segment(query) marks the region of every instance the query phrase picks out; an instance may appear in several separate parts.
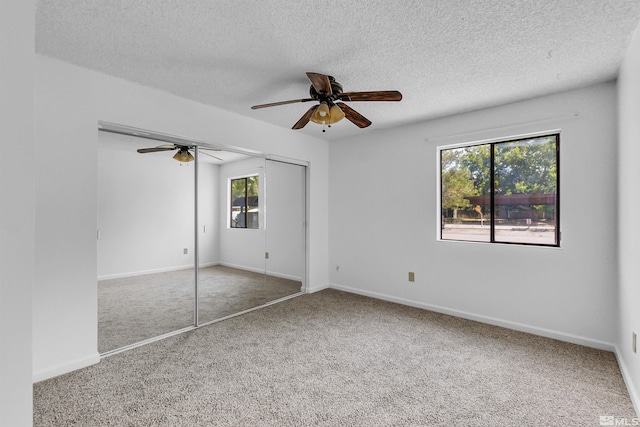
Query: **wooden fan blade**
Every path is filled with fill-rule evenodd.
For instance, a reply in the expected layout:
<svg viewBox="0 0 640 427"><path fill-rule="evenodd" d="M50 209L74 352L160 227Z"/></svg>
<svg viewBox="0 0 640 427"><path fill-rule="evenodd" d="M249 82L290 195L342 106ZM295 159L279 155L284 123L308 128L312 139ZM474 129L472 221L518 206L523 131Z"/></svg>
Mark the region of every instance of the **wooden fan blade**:
<svg viewBox="0 0 640 427"><path fill-rule="evenodd" d="M161 146L149 148L145 148L139 149L136 151L139 153L148 153L152 152L171 151L175 150L179 147L175 146L171 146L170 148L167 144L167 146Z"/></svg>
<svg viewBox="0 0 640 427"><path fill-rule="evenodd" d="M309 121L312 115L318 107L319 106L313 106L300 118L292 128L293 129L302 129Z"/></svg>
<svg viewBox="0 0 640 427"><path fill-rule="evenodd" d="M343 103L335 103L340 107L344 113L346 118L357 126L361 128L365 128L371 125L373 123L367 119L356 111L347 105Z"/></svg>
<svg viewBox="0 0 640 427"><path fill-rule="evenodd" d="M371 91L369 92L348 92L342 93L337 97L344 101L400 101L402 98L402 94L398 91Z"/></svg>
<svg viewBox="0 0 640 427"><path fill-rule="evenodd" d="M333 94L332 92L331 83L328 76L323 74L316 73L310 72L306 73L314 88L319 94L325 94L329 96Z"/></svg>
<svg viewBox="0 0 640 427"><path fill-rule="evenodd" d="M312 98L303 98L305 99L300 99L284 101L271 103L256 105L251 107L251 109L258 109L276 106L303 102L314 101L314 99Z"/></svg>

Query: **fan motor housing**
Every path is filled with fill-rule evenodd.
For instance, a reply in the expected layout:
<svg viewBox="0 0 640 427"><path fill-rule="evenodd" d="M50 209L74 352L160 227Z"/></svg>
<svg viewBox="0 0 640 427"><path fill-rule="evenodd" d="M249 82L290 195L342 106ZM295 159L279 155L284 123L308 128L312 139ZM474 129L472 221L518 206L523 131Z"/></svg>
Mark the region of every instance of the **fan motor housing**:
<svg viewBox="0 0 640 427"><path fill-rule="evenodd" d="M336 82L334 77L330 76L327 76L329 79L332 91L332 95L330 96L326 94L317 92L313 85L311 85L309 90L310 96L314 99L321 101L335 100L337 96L343 92L343 87L340 83Z"/></svg>

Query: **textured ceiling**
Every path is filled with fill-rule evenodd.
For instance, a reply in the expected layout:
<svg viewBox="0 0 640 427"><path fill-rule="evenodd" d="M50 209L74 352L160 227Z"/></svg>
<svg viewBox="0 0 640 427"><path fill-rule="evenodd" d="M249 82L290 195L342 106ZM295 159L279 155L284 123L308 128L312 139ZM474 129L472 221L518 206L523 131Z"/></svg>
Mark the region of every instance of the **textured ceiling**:
<svg viewBox="0 0 640 427"><path fill-rule="evenodd" d="M366 0L289 1L285 0L38 0L36 18L36 52L290 129L311 104L293 104L252 111L250 105L308 97L309 83L304 73L310 71L333 75L347 91L400 90L404 96L402 102L353 102L349 105L373 122L373 126L363 130L344 120L322 134L320 125L309 123L301 132L329 139L333 139L523 99L615 78L621 61L640 18L640 0Z"/></svg>

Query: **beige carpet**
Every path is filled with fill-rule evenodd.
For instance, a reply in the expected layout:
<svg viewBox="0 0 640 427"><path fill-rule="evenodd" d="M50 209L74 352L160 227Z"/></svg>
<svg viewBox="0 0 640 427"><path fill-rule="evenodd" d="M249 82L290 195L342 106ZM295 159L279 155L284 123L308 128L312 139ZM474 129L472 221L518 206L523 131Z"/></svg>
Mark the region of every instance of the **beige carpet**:
<svg viewBox="0 0 640 427"><path fill-rule="evenodd" d="M592 349L334 290L327 290L278 303L269 307L106 358L100 364L34 385L34 425L39 426L477 426L599 426L601 416L636 417L613 353Z"/></svg>
<svg viewBox="0 0 640 427"><path fill-rule="evenodd" d="M98 351L102 353L194 325L194 273L193 268L175 271L99 281L98 286ZM199 322L203 323L256 307L277 299L300 292L301 282L274 277L223 266L200 268L198 281L199 293Z"/></svg>

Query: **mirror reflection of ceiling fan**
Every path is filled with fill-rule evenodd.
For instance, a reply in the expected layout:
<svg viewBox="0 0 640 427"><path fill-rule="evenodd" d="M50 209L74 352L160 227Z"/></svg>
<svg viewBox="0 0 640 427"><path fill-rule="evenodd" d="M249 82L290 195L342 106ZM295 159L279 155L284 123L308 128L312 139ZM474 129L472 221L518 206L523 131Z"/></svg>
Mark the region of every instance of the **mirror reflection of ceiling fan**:
<svg viewBox="0 0 640 427"><path fill-rule="evenodd" d="M291 129L301 129L310 121L322 125L325 132L324 125L329 126L345 118L361 128L367 127L373 123L343 102L355 101L398 101L402 100L402 94L398 91L343 92L343 88L341 84L335 81L334 77L318 73L306 72L307 76L311 82L310 91L310 97L300 99L257 105L250 107L256 109L302 102L318 101L318 105L311 107Z"/></svg>
<svg viewBox="0 0 640 427"><path fill-rule="evenodd" d="M137 152L142 154L147 153L179 150L173 157L176 160L182 162L190 162L194 160L192 152L195 147L195 145L188 146L172 143L168 144L165 144L154 147L137 149ZM202 147L198 147L199 154L203 154L221 161L224 160L202 150L220 151L219 149L215 149Z"/></svg>
<svg viewBox="0 0 640 427"><path fill-rule="evenodd" d="M202 150L213 151L222 151L221 149L206 146L206 142L199 142L182 137L133 127L104 121L99 121L99 130L102 131L161 142L166 143L155 147L138 149L137 152L143 154L147 153L179 150L173 157L176 160L182 162L190 162L194 160L193 151L196 146L198 147L198 153L203 154L223 162L226 160L208 153Z"/></svg>

